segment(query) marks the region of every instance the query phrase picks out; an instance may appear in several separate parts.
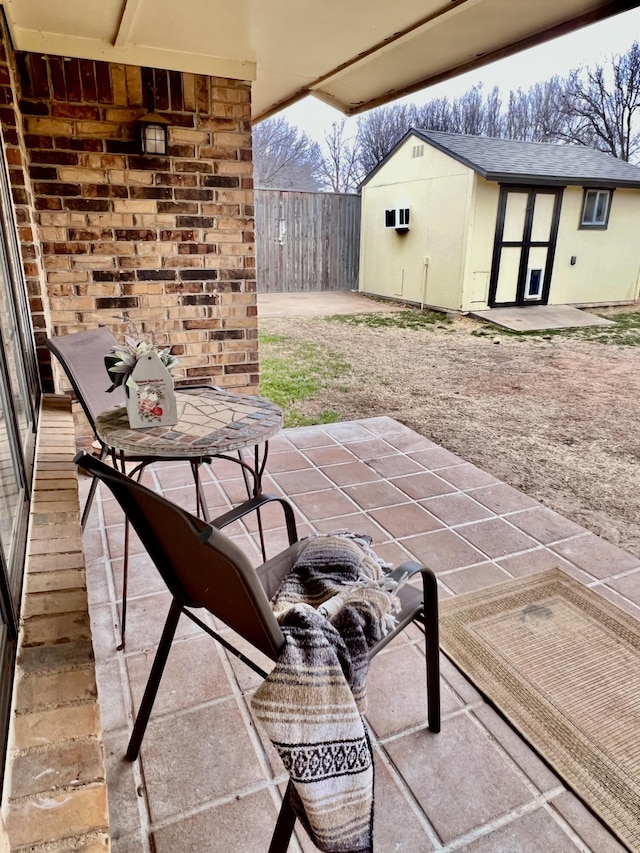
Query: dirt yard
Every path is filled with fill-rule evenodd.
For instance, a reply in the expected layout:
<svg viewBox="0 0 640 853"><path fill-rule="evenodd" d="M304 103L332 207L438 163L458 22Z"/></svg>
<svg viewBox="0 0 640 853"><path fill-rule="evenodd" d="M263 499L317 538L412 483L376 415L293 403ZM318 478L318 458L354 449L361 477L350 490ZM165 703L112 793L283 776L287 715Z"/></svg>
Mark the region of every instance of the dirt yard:
<svg viewBox="0 0 640 853"><path fill-rule="evenodd" d="M341 421L387 414L613 543L640 556L640 347L629 347L556 336L548 338L507 335L470 318L458 317L451 324L419 329L352 327L325 318L267 319L260 322L261 331L320 345L343 355L352 371L299 407L308 414L328 409L338 412ZM477 337L479 329L489 334Z"/></svg>

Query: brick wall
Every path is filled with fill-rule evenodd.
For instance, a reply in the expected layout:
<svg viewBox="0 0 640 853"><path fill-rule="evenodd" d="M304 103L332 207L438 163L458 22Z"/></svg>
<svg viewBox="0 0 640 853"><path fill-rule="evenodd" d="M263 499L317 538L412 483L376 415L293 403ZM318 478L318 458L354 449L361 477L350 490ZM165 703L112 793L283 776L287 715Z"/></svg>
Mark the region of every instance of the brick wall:
<svg viewBox="0 0 640 853"><path fill-rule="evenodd" d="M250 84L184 73L18 52L20 108L43 262L52 333L64 334L106 323L117 335L126 332L127 323L116 318L126 316L143 332L155 331L161 344L171 344L181 361L178 377L196 381L210 380L224 387L255 392L258 381L250 110ZM138 153L136 121L154 100L155 109L170 121L168 156L144 156Z"/></svg>
<svg viewBox="0 0 640 853"><path fill-rule="evenodd" d="M50 322L44 284L41 250L37 233L35 204L33 190L28 172L28 157L18 103L19 99L15 58L11 48L4 17L0 14L0 122L4 150L7 163L22 259L26 290L39 357L46 353L41 369L42 376L45 387L52 388L48 352L43 349Z"/></svg>

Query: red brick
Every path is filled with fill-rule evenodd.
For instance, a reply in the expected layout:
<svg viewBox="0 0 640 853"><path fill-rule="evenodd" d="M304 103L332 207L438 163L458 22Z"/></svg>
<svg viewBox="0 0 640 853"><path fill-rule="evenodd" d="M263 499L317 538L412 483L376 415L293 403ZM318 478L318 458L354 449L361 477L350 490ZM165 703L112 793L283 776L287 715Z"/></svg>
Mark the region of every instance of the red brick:
<svg viewBox="0 0 640 853"><path fill-rule="evenodd" d="M66 118L89 119L97 119L99 116L99 111L97 107L81 104L61 103L53 103L51 110L51 115Z"/></svg>
<svg viewBox="0 0 640 853"><path fill-rule="evenodd" d="M67 92L64 69L64 60L60 57L50 57L49 66L53 90L53 96L57 101L66 100Z"/></svg>
<svg viewBox="0 0 640 853"><path fill-rule="evenodd" d="M82 93L84 101L94 102L98 100L97 93L97 86L95 74L95 63L91 60L87 60L81 59L79 62Z"/></svg>
<svg viewBox="0 0 640 853"><path fill-rule="evenodd" d="M95 64L95 70L97 87L98 99L101 103L111 103L113 100L113 93L111 77L111 67L109 63L97 61Z"/></svg>

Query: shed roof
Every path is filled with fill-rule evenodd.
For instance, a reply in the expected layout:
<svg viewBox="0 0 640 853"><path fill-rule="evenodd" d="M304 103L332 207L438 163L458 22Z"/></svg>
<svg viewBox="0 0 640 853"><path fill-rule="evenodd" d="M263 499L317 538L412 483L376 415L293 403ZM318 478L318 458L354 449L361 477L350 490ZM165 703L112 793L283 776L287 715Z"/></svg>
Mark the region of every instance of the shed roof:
<svg viewBox="0 0 640 853"><path fill-rule="evenodd" d="M572 185L607 187L625 187L640 188L640 167L618 159L609 154L580 145L527 142L441 132L414 128L410 132L472 169L487 180L513 184L518 183L546 185Z"/></svg>
<svg viewBox="0 0 640 853"><path fill-rule="evenodd" d="M568 186L640 188L640 167L618 159L609 154L583 146L568 144L526 142L411 128L397 144L359 185L363 187L393 154L413 135L467 166L487 180L516 185Z"/></svg>

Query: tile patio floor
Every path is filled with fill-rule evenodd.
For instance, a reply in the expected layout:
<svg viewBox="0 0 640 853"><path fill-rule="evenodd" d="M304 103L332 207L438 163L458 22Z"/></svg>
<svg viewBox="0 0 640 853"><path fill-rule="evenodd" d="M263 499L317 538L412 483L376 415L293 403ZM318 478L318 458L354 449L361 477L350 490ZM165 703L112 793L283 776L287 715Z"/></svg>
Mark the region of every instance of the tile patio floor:
<svg viewBox="0 0 640 853"><path fill-rule="evenodd" d="M257 679L183 617L141 752L141 761L132 764L123 758L135 708L139 703L168 604L162 583L136 543L131 563L127 653L116 652L124 519L111 498L104 495L96 503L84 537L101 710L108 771L112 848L117 853L233 853L261 853L267 850L286 776L274 750L255 727L247 699ZM264 490L288 494L297 509L300 534L344 528L372 535L377 553L395 564L414 557L436 570L442 598L558 565L640 619L640 559L616 548L388 417L284 431L271 444ZM497 851L590 851L605 853L624 849L446 659L442 658L442 732L435 736L426 729L424 668L420 633L414 626L375 659L368 679L369 721L376 758L375 853L425 853L432 850ZM245 497L237 466L218 460L206 489L212 516ZM191 510L195 497L188 466L164 463L145 475L148 483ZM267 542L271 554L287 545L280 514L267 514ZM252 530L236 525L232 534L259 561ZM300 829L290 851L315 850Z"/></svg>

